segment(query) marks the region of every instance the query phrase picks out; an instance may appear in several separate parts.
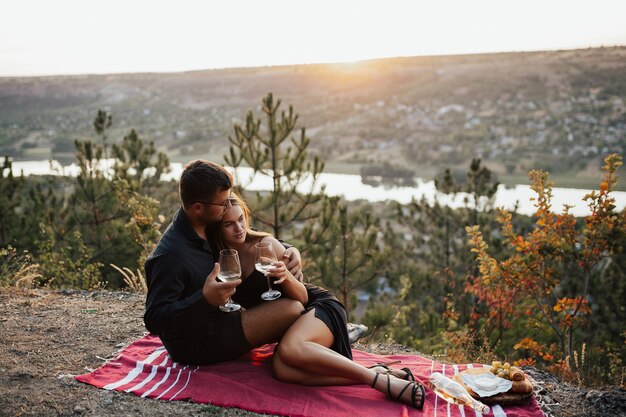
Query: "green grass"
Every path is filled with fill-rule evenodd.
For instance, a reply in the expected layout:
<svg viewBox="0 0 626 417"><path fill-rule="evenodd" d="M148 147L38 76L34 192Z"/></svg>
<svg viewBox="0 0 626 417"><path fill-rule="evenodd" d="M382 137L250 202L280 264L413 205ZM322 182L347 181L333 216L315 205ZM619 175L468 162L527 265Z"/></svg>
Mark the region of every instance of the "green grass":
<svg viewBox="0 0 626 417"><path fill-rule="evenodd" d="M219 415L223 413L224 409L220 407L208 404L199 410L201 413L205 413L209 415Z"/></svg>

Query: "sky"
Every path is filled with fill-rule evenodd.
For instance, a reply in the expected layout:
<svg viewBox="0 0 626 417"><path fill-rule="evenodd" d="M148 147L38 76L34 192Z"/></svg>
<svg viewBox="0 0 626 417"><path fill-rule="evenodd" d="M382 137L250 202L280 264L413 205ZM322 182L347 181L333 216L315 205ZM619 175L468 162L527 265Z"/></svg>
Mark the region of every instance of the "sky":
<svg viewBox="0 0 626 417"><path fill-rule="evenodd" d="M140 72L173 72L216 68L265 66L335 62L350 62L376 58L514 51L571 49L601 46L626 45L626 0L379 0L171 0L0 0L0 76L19 76Z"/></svg>

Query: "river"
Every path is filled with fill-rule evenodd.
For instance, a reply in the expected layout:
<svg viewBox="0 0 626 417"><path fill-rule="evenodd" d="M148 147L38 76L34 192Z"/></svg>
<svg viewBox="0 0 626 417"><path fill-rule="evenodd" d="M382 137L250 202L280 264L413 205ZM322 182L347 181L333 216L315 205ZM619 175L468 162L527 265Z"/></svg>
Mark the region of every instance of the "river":
<svg viewBox="0 0 626 417"><path fill-rule="evenodd" d="M364 199L372 202L390 200L407 203L414 199L426 198L431 203L437 199L441 204L445 204L451 207L460 207L464 205L464 194L457 194L454 199L447 195L437 192L433 181L425 181L418 178L415 186L408 187L392 186L374 186L363 183L360 175L353 175L326 173L320 175L317 186L325 185L326 195L341 196L348 200ZM536 211L531 199L537 195L526 185L518 185L508 188L501 184L496 194L495 207L504 207L511 210L518 204L518 212L522 214L531 215ZM75 176L79 171L76 165L61 166L57 161L13 161L13 167L14 175L62 175ZM565 188L553 188L552 208L556 212L561 212L565 204L572 206L569 212L578 217L586 216L590 214L587 204L582 198L592 190ZM249 190L270 190L272 182L269 177L259 174L253 177L251 168L239 168L235 173L238 182ZM182 163L171 163L171 173L163 176L161 180L178 180L182 171ZM622 210L626 205L626 192L612 192L617 210Z"/></svg>

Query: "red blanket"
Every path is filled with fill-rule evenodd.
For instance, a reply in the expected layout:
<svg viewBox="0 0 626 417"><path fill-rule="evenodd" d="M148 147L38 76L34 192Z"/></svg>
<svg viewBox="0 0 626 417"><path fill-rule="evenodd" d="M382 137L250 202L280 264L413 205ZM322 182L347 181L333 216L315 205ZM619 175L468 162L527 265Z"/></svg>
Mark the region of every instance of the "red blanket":
<svg viewBox="0 0 626 417"><path fill-rule="evenodd" d="M428 389L423 410L419 411L390 400L383 394L365 385L314 387L284 383L273 378L271 370L271 356L274 345L267 345L257 349L237 360L217 365L198 367L183 366L172 361L157 336L148 335L139 339L123 350L114 358L93 372L75 377L80 381L105 389L131 392L139 396L171 401L189 399L196 402L226 407L236 407L254 412L297 417L406 417L410 416L473 417L482 415L467 408L446 403ZM437 371L451 376L473 365L447 365L415 355L379 356L356 350L352 353L355 361L364 365L394 360L401 360L401 367L408 366L416 376L425 382L431 373ZM490 415L501 417L539 417L543 415L534 399L524 406L492 406Z"/></svg>

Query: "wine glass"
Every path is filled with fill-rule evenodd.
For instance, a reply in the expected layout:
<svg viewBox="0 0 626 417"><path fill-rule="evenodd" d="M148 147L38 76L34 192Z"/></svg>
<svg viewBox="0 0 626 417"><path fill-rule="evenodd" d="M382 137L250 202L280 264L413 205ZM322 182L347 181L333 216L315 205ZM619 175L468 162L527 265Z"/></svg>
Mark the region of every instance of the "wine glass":
<svg viewBox="0 0 626 417"><path fill-rule="evenodd" d="M241 275L241 269L239 257L237 251L233 249L225 249L220 251L219 259L220 269L217 278L223 282L233 282L239 279ZM229 297L226 304L218 306L220 310L226 312L231 312L239 310L242 306L232 301L231 297Z"/></svg>
<svg viewBox="0 0 626 417"><path fill-rule="evenodd" d="M272 289L270 278L268 272L273 266L274 262L278 261L271 242L260 242L255 245L255 269L259 271L265 275L268 281L268 290L261 295L261 298L268 301L277 299L281 296L281 292L277 290Z"/></svg>

